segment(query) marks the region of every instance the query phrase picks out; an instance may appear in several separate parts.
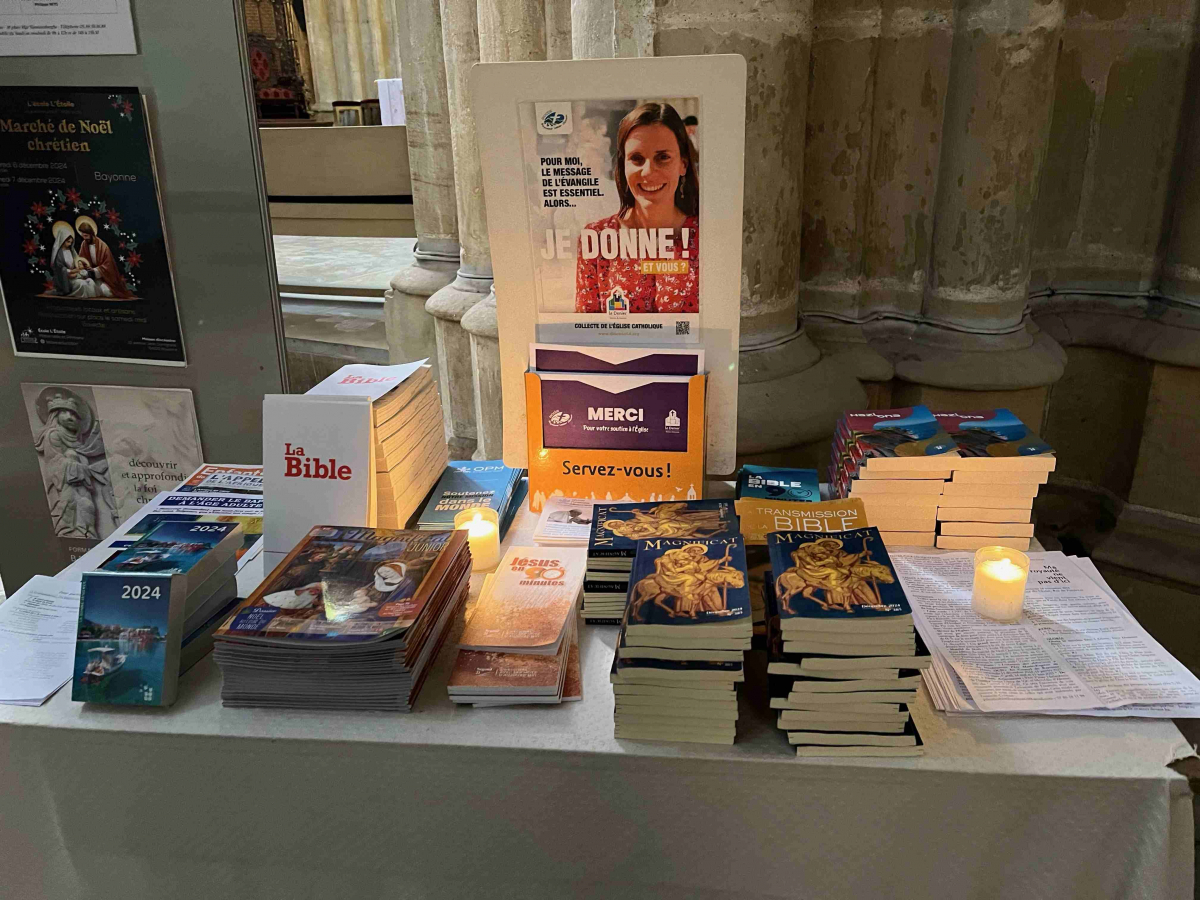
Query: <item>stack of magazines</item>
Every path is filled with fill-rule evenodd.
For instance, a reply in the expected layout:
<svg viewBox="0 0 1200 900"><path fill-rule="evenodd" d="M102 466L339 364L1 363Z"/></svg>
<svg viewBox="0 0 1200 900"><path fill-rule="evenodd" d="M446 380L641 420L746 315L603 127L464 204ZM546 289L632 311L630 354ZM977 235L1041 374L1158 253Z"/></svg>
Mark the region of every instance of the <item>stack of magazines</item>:
<svg viewBox="0 0 1200 900"><path fill-rule="evenodd" d="M733 744L739 712L733 682L741 677L744 654L751 647L752 625L744 544L740 534L710 539L653 539L639 542L630 580L629 599L618 641L613 675L616 738ZM655 691L619 692L619 680L634 665L645 675L654 670L669 684L657 683Z"/></svg>
<svg viewBox="0 0 1200 900"><path fill-rule="evenodd" d="M631 570L640 540L658 538L692 538L703 539L739 534L739 526L733 503L728 500L691 500L685 501L630 503L598 503L594 506L587 554L588 568L584 588L583 616L585 621L598 624L620 624L624 612Z"/></svg>
<svg viewBox="0 0 1200 900"><path fill-rule="evenodd" d="M931 649L932 665L922 674L936 708L952 714L987 714L992 713L1189 718L1200 717L1200 680L1140 626L1088 558L1071 557L1055 552L1031 552L1023 615L1016 624L996 623L972 611L973 553L958 552L935 555L898 553L892 558L908 596L916 623Z"/></svg>
<svg viewBox="0 0 1200 900"><path fill-rule="evenodd" d="M222 699L225 706L244 707L409 711L453 620L465 603L472 563L463 530L435 533L338 526L316 526L217 631L214 656L223 674Z"/></svg>
<svg viewBox="0 0 1200 900"><path fill-rule="evenodd" d="M416 527L422 531L453 530L455 515L471 508L488 507L496 511L499 524L499 532L501 541L527 493L523 469L507 467L502 460L449 461L421 512Z"/></svg>
<svg viewBox="0 0 1200 900"><path fill-rule="evenodd" d="M577 629L577 611L586 560L583 548L511 547L498 565L496 573L488 576L461 637L457 659L447 688L451 701L478 707L532 704L554 704L582 698Z"/></svg>
<svg viewBox="0 0 1200 900"><path fill-rule="evenodd" d="M779 710L777 724L796 748L797 756L921 756L923 744L908 710L919 686L919 668L929 664L928 654L915 633L912 613L876 527L838 533L778 532L767 535L771 564L767 595L769 610L769 677L772 708Z"/></svg>

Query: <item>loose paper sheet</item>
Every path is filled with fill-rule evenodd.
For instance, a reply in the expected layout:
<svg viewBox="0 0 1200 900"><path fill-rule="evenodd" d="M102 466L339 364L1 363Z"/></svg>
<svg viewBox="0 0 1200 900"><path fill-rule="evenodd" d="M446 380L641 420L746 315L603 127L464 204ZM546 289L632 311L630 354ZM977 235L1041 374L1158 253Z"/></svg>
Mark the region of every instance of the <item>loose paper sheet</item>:
<svg viewBox="0 0 1200 900"><path fill-rule="evenodd" d="M125 55L137 53L129 0L70 0L66 2L49 2L34 0L0 0L0 56Z"/></svg>
<svg viewBox="0 0 1200 900"><path fill-rule="evenodd" d="M19 590L0 605L0 703L10 705L40 706L71 678L74 662L74 651L80 599L80 588L77 582L35 575Z"/></svg>

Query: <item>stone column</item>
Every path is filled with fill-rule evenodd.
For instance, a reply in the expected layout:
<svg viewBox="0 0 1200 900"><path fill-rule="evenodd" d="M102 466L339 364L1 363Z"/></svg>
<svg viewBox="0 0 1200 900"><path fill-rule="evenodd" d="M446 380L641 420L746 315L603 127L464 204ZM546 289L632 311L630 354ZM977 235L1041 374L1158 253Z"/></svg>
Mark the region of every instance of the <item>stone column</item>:
<svg viewBox="0 0 1200 900"><path fill-rule="evenodd" d="M338 84L330 16L330 4L338 0L304 0L307 38L314 82L312 86L315 99L315 105L318 110L329 111L333 100L338 99Z"/></svg>
<svg viewBox="0 0 1200 900"><path fill-rule="evenodd" d="M741 314L741 337L738 439L739 454L761 454L828 438L842 409L866 406L866 394L847 366L824 358L800 327L798 308L805 131L812 28L812 0L687 0L658 8L655 26L654 53L662 56L733 52L745 56L748 68Z"/></svg>
<svg viewBox="0 0 1200 900"><path fill-rule="evenodd" d="M492 273L477 138L467 76L472 65L479 60L478 12L475 0L440 0L442 47L444 57L461 261L453 281L431 295L424 308L434 319L439 372L439 387L452 456L471 456L477 439L469 337L461 326L462 316L485 297L491 287Z"/></svg>
<svg viewBox="0 0 1200 900"><path fill-rule="evenodd" d="M550 60L564 60L572 58L572 0L545 0L546 58Z"/></svg>
<svg viewBox="0 0 1200 900"><path fill-rule="evenodd" d="M462 316L462 329L470 335L473 397L475 408L477 446L474 459L492 459L501 457L503 448L503 410L500 356L496 312L497 298L493 287L486 299ZM545 60L547 51L547 12L544 0L479 0L479 53L481 62Z"/></svg>
<svg viewBox="0 0 1200 900"><path fill-rule="evenodd" d="M462 318L462 329L470 335L472 378L477 428L477 445L473 458L479 460L500 459L503 452L503 401L501 383L501 366L498 333L496 296L493 291L481 302L472 307Z"/></svg>
<svg viewBox="0 0 1200 900"><path fill-rule="evenodd" d="M889 317L898 316L919 317L928 269L944 107L953 39L953 0L923 0L900 8L874 0L849 5L841 0L814 0L815 21L805 150L802 281L801 302L806 331L826 354L840 353L859 379L882 384L894 375L893 364L870 345L870 334L890 330Z"/></svg>
<svg viewBox="0 0 1200 900"><path fill-rule="evenodd" d="M571 43L574 59L627 58L654 56L654 37L656 16L654 0L571 0Z"/></svg>
<svg viewBox="0 0 1200 900"><path fill-rule="evenodd" d="M931 270L920 319L895 367L899 378L924 386L970 390L1006 390L1045 387L1061 377L1066 356L1053 340L1025 321L1034 209L1052 111L1055 62L1063 19L1062 0L1041 4L998 0L970 0L957 11L933 237Z"/></svg>
<svg viewBox="0 0 1200 900"><path fill-rule="evenodd" d="M403 71L408 144L417 240L414 263L399 270L391 280L391 289L384 293L390 360L395 363L430 357L437 376L440 372L435 334L435 319L425 311L428 298L454 280L459 262L458 226L445 63L443 54L441 15L438 0L403 0L395 3Z"/></svg>

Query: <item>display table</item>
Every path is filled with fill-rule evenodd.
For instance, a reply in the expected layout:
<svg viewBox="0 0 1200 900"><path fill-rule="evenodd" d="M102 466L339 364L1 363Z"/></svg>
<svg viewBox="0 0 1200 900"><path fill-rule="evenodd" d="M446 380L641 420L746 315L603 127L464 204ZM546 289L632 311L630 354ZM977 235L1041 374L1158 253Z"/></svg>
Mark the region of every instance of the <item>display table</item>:
<svg viewBox="0 0 1200 900"><path fill-rule="evenodd" d="M821 898L916 897L1188 898L1193 890L1193 803L1186 779L1166 766L1191 750L1170 720L1031 717L949 718L932 710L924 690L912 711L927 745L924 759L797 759L767 708L764 654L749 653L736 745L730 747L620 741L613 739L613 696L607 680L617 628L591 625L581 630L584 700L555 707L478 710L454 708L444 691L454 651L444 648L412 714L311 713L222 709L219 673L209 657L184 677L177 705L166 711L73 704L68 687L42 708L0 707L0 897L93 898L331 897L336 898L792 897ZM528 543L536 517L523 510L509 540Z"/></svg>

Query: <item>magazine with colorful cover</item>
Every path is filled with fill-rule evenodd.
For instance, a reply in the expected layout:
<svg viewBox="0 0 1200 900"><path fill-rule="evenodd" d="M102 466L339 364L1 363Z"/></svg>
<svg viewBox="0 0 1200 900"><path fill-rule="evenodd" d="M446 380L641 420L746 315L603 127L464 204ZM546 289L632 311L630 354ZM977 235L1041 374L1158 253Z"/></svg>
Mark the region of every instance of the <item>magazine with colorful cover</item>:
<svg viewBox="0 0 1200 900"><path fill-rule="evenodd" d="M706 635L749 636L752 631L752 613L744 543L741 535L705 539L681 538L655 538L638 542L636 558L630 577L623 633L683 637L698 628Z"/></svg>
<svg viewBox="0 0 1200 900"><path fill-rule="evenodd" d="M328 645L351 644L388 639L401 635L416 621L466 537L465 531L425 532L342 526L316 526L215 633L218 639L272 639L293 642L318 642Z"/></svg>
<svg viewBox="0 0 1200 900"><path fill-rule="evenodd" d="M204 464L173 489L177 493L206 492L250 494L263 494L263 465L253 465Z"/></svg>
<svg viewBox="0 0 1200 900"><path fill-rule="evenodd" d="M817 502L821 499L818 475L816 469L779 468L746 464L742 466L738 474L735 495L736 499L751 498L808 502Z"/></svg>
<svg viewBox="0 0 1200 900"><path fill-rule="evenodd" d="M588 549L588 559L614 558L631 561L636 556L638 541L653 538L711 539L740 533L733 502L729 500L688 500L682 501L632 503L597 503L593 511L593 520Z"/></svg>
<svg viewBox="0 0 1200 900"><path fill-rule="evenodd" d="M768 593L768 605L779 615L781 627L787 632L789 624L800 629L806 619L843 620L850 631L857 625L887 619L912 623L912 611L877 528L866 527L834 535L808 532L779 532L768 535L767 542L771 559L772 591Z"/></svg>
<svg viewBox="0 0 1200 900"><path fill-rule="evenodd" d="M947 433L952 436L962 456L967 457L1004 457L1053 455L1053 448L1035 433L1007 408L966 412L936 411L932 413Z"/></svg>
<svg viewBox="0 0 1200 900"><path fill-rule="evenodd" d="M586 552L581 548L546 548L527 546L509 547L498 566L489 591L480 598L460 638L459 647L471 650L556 655L573 619L587 564Z"/></svg>
<svg viewBox="0 0 1200 900"><path fill-rule="evenodd" d="M490 507L503 516L508 512L516 486L522 476L522 470L505 466L502 460L456 461L449 462L421 513L417 525L419 530L454 529L454 517L463 510L480 507Z"/></svg>

